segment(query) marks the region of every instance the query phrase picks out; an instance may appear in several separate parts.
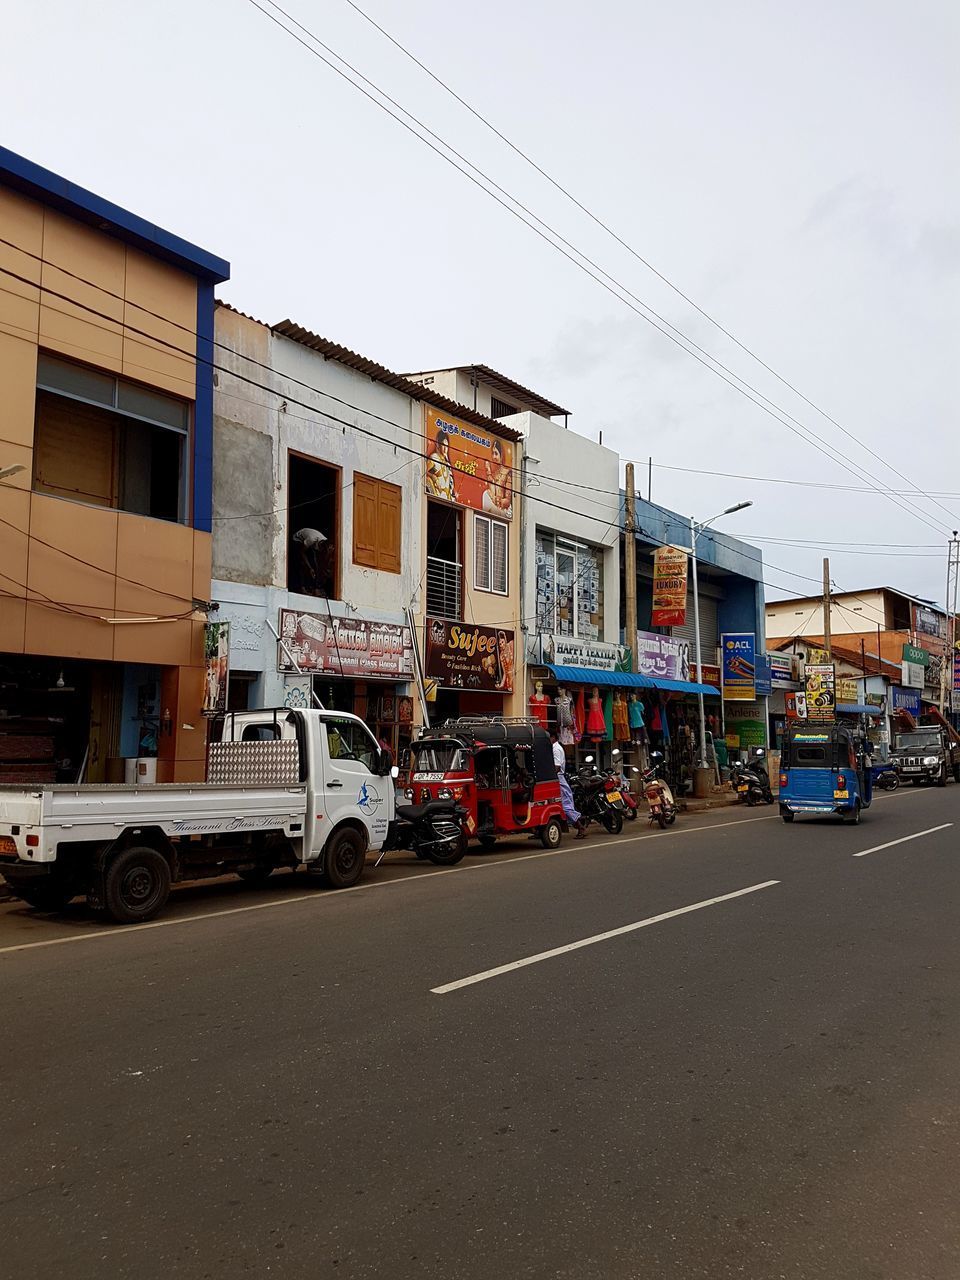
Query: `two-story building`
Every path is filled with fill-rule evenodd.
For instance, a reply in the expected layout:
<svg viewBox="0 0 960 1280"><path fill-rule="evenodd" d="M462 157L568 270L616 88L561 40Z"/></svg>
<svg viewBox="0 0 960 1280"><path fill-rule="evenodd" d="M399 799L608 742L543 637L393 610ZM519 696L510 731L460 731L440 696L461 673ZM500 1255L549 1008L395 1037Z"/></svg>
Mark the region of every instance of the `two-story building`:
<svg viewBox="0 0 960 1280"><path fill-rule="evenodd" d="M0 150L0 782L123 780L123 757L157 760L146 772L162 781L201 779L204 772L204 626L210 593L212 473L213 288L230 273L227 262L5 149Z"/></svg>
<svg viewBox="0 0 960 1280"><path fill-rule="evenodd" d="M216 387L214 593L221 619L230 623L230 706L291 706L318 698L326 707L359 713L394 750L400 752L427 709L428 716L510 711L517 677L513 649L519 591L519 546L510 532L517 511L511 478L517 433L288 320L271 327L221 304L217 310L218 359L225 368Z"/></svg>

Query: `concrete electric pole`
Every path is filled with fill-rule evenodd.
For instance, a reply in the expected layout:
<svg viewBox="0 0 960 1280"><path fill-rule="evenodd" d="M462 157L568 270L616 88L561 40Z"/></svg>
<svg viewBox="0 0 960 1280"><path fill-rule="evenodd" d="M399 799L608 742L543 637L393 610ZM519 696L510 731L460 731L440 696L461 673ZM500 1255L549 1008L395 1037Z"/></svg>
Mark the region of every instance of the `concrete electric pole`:
<svg viewBox="0 0 960 1280"><path fill-rule="evenodd" d="M627 463L625 469L625 545L624 568L625 590L625 625L626 641L632 655L632 670L636 673L638 666L636 548L635 479L633 463Z"/></svg>
<svg viewBox="0 0 960 1280"><path fill-rule="evenodd" d="M830 572L829 558L824 558L823 563L823 617L824 647L828 661L831 657L832 647L831 624Z"/></svg>

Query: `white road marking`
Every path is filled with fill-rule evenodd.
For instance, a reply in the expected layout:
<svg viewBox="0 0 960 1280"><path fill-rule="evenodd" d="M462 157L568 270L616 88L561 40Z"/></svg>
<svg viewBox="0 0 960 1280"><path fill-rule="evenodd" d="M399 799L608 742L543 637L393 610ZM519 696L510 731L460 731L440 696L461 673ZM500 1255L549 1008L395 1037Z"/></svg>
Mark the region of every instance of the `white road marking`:
<svg viewBox="0 0 960 1280"><path fill-rule="evenodd" d="M938 832L953 826L953 823L946 823L938 826L897 839L854 854L853 857L862 857L907 842Z"/></svg>
<svg viewBox="0 0 960 1280"><path fill-rule="evenodd" d="M776 880L770 880L735 891L662 913L652 917L505 964L431 989L431 993L439 995L446 994L564 954L609 940L670 919L750 894L782 883Z"/></svg>
<svg viewBox="0 0 960 1280"><path fill-rule="evenodd" d="M393 880L372 881L329 893L308 889L298 895L237 907L132 925L120 926L19 944L0 948L0 955L103 938L121 938L138 931L177 926L304 902L324 903L337 900L350 893L413 884L427 879L500 866L510 866L521 862L572 853L589 853L597 849L630 844L645 840L670 839L747 823L769 820L778 815L764 815L763 817L716 823L700 827L685 827L637 836L621 837L589 844L584 848L570 843L558 849L442 869Z"/></svg>

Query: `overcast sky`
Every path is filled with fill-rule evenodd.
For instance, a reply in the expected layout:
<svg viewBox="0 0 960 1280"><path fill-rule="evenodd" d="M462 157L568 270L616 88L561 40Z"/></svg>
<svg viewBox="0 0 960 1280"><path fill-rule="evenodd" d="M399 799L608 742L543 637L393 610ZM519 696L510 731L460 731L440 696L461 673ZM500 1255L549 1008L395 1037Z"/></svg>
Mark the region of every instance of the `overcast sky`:
<svg viewBox="0 0 960 1280"><path fill-rule="evenodd" d="M243 0L47 1L8 7L0 107L5 145L231 260L233 278L220 295L261 319L295 321L400 371L482 361L571 409L571 427L641 461L654 456L653 499L701 519L747 497L756 505L721 525L738 536L898 544L872 555L831 550L832 575L842 589L885 584L943 600L946 528L960 527L960 436L956 421L960 289L960 179L957 144L960 8L954 0L809 0L805 5L739 0L520 3L497 0L465 7L434 0L361 0L365 9L653 265L810 399L919 486L959 495L918 504L932 528L885 497L722 478L719 472L861 486L855 465L896 489L910 487L773 378L533 172L341 0L285 0L283 7L652 307L849 459L847 467L806 444L676 347L491 200ZM762 543L769 597L815 590L824 550Z"/></svg>

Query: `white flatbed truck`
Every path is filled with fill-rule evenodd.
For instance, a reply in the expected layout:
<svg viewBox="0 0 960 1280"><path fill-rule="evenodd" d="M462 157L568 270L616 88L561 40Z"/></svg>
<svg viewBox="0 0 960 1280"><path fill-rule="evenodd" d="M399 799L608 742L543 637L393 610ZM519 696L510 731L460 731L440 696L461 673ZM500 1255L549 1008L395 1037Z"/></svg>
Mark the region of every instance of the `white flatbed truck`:
<svg viewBox="0 0 960 1280"><path fill-rule="evenodd" d="M206 783L135 785L59 784L0 788L0 872L15 895L41 910L58 911L79 894L119 923L148 921L163 909L173 882L235 873L250 881L263 881L279 866L304 866L334 888L350 887L362 876L367 852L387 846L397 811L390 759L362 720L346 713L284 709L230 713L222 720L221 740L209 746Z"/></svg>

